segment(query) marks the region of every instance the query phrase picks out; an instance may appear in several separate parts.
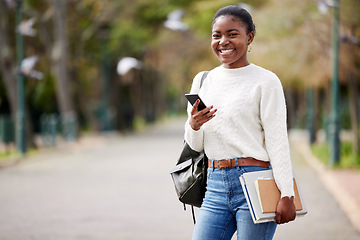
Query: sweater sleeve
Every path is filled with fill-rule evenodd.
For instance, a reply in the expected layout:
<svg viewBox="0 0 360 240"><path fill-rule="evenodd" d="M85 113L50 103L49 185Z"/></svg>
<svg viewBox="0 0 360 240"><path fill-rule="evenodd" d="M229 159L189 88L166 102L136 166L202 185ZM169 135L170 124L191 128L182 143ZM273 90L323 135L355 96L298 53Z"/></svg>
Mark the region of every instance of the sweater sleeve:
<svg viewBox="0 0 360 240"><path fill-rule="evenodd" d="M203 128L200 128L200 129L196 131L190 126L189 121L189 120L191 116L192 105L188 102L187 108L188 118L185 124L185 131L184 138L185 140L193 150L200 152L204 149L203 132ZM203 72L201 72L197 74L193 80L193 82L191 88L190 93L199 93L200 87L200 83Z"/></svg>
<svg viewBox="0 0 360 240"><path fill-rule="evenodd" d="M285 99L282 86L280 81L275 75L273 81L270 81L262 90L260 106L261 118L265 136L265 146L269 156L275 180L278 187L281 193L281 197L289 196L288 197L294 196L293 183L293 176L287 130L286 119L286 108Z"/></svg>

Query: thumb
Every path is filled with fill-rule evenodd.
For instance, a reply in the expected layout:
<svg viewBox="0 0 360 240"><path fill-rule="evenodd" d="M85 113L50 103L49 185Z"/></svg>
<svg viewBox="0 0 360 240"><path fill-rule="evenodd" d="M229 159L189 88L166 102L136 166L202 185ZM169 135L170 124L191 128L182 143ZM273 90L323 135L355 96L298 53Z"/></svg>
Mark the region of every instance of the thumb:
<svg viewBox="0 0 360 240"><path fill-rule="evenodd" d="M275 220L276 223L279 224L281 223L281 213L277 211L276 213Z"/></svg>
<svg viewBox="0 0 360 240"><path fill-rule="evenodd" d="M197 99L194 104L192 109L191 113L194 114L198 111L198 106L200 102L200 101L201 100Z"/></svg>

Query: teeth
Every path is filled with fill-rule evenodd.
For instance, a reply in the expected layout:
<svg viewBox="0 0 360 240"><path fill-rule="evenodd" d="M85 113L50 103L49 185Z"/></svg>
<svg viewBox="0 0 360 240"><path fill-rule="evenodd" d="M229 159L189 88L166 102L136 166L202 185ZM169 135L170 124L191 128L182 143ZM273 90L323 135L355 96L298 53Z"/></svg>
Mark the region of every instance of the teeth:
<svg viewBox="0 0 360 240"><path fill-rule="evenodd" d="M229 53L233 51L233 49L228 49L230 50L221 50L222 53Z"/></svg>

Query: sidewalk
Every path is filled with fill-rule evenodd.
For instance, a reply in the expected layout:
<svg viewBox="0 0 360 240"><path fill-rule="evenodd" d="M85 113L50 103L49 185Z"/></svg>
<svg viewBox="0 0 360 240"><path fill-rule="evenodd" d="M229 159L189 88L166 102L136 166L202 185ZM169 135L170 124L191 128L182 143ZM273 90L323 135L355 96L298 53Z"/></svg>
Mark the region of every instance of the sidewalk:
<svg viewBox="0 0 360 240"><path fill-rule="evenodd" d="M330 169L325 167L312 153L308 141L308 133L304 130L290 130L289 135L289 139L292 145L295 149L317 173L328 191L332 194L339 204L341 208L346 214L356 229L360 232L360 170L348 170ZM106 135L95 134L82 136L77 142L69 143L58 140L58 145L55 147L43 147L38 154L37 152L38 157L43 155L56 154L60 151L69 151L76 152L99 146L106 144L107 139L117 137L111 133ZM14 157L8 161L0 162L0 168L14 165L21 161L18 157Z"/></svg>
<svg viewBox="0 0 360 240"><path fill-rule="evenodd" d="M78 142L43 150L22 160L17 164L0 169L0 240L6 240L64 240L186 240L190 239L193 228L191 210L183 211L183 206L177 199L169 171L174 165L181 151L184 119L173 119L170 121L162 122L148 128L142 132L127 135L111 134L100 136L85 136ZM360 236L356 229L358 221L351 220L354 226L350 223L351 215L358 216L358 202L354 204L354 197L339 182L348 181L349 174L324 168L312 155L306 143L306 132L292 130L290 134L292 157L295 173L299 181L309 213L293 222L278 226L274 240L343 240L359 240ZM344 192L338 193L340 200L332 196L333 186ZM359 193L356 184L345 184L354 188L352 192ZM350 196L347 202L341 203L346 196ZM358 183L359 171L354 174Z"/></svg>
<svg viewBox="0 0 360 240"><path fill-rule="evenodd" d="M307 139L309 139L306 131L302 131L292 130L289 135L290 141L294 147L304 158L307 162L317 173L324 185L337 201L341 208L345 213L354 227L360 232L360 170L350 170L330 169L325 167L312 153L309 145Z"/></svg>

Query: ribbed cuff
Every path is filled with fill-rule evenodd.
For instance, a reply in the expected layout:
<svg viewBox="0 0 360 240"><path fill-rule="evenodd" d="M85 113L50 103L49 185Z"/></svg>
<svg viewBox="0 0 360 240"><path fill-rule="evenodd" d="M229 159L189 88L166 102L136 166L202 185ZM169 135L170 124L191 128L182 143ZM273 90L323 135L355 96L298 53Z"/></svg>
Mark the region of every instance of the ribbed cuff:
<svg viewBox="0 0 360 240"><path fill-rule="evenodd" d="M291 187L284 189L281 190L281 198L285 197L289 197L289 198L293 196L295 196L293 187L293 183L291 186Z"/></svg>

